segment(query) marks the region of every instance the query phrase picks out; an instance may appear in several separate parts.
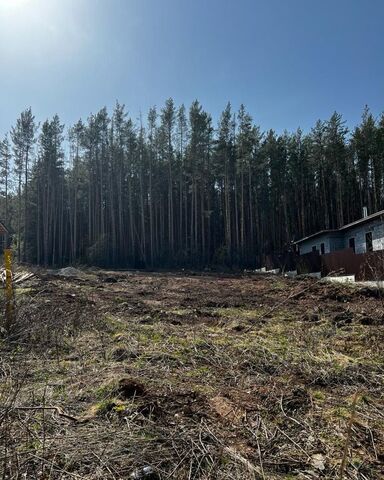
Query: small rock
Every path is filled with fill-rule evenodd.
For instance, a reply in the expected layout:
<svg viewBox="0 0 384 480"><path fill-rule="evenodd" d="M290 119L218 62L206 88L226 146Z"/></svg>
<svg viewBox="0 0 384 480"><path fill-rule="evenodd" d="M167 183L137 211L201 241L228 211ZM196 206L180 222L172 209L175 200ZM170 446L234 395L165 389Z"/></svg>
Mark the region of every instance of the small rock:
<svg viewBox="0 0 384 480"><path fill-rule="evenodd" d="M323 471L325 468L325 456L319 453L317 454L313 454L311 458L311 463L314 468L318 470Z"/></svg>
<svg viewBox="0 0 384 480"><path fill-rule="evenodd" d="M150 466L145 466L135 470L130 474L129 478L133 480L160 480L160 477L158 473Z"/></svg>

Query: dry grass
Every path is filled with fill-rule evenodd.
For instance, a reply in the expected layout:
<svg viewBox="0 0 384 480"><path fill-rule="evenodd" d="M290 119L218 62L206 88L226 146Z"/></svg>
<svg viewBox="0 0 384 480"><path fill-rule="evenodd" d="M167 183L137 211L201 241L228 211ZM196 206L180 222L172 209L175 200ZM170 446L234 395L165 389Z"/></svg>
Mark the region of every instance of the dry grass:
<svg viewBox="0 0 384 480"><path fill-rule="evenodd" d="M72 478L101 479L138 478L142 467L151 467L151 474L142 478L181 479L339 479L343 457L345 462L343 479L384 479L383 342L384 338L383 305L381 299L348 287L264 277L173 274L134 274L123 272L94 272L78 280L45 276L24 286L17 295L17 322L10 336L1 342L0 431L0 471L4 479L68 479Z"/></svg>

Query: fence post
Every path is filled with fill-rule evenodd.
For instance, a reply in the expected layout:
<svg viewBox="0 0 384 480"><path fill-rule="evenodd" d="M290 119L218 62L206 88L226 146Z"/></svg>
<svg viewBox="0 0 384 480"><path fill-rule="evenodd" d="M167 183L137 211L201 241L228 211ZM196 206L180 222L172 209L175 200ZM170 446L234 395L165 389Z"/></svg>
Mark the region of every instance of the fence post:
<svg viewBox="0 0 384 480"><path fill-rule="evenodd" d="M6 278L6 321L5 328L8 333L12 327L13 321L13 293L12 270L12 253L11 249L6 248L4 251L5 268Z"/></svg>

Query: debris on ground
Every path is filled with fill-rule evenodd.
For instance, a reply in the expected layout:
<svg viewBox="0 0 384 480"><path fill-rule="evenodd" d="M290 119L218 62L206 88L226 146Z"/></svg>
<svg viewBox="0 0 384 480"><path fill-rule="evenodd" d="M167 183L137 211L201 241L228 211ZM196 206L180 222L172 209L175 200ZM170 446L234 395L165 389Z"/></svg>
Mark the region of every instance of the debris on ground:
<svg viewBox="0 0 384 480"><path fill-rule="evenodd" d="M244 275L189 272L152 273L75 269L69 266L62 275L39 271L40 281L28 282L28 288L19 288L14 307L15 323L10 339L3 337L0 344L0 464L6 479L29 478L112 480L120 478L143 479L205 480L298 479L328 480L340 478L341 463L345 461L345 480L377 480L384 477L384 298L365 287L321 282L312 278L289 278L248 273Z"/></svg>
<svg viewBox="0 0 384 480"><path fill-rule="evenodd" d="M55 272L55 274L59 276L68 278L73 277L81 278L83 276L83 272L73 267L64 267L66 268L62 268Z"/></svg>
<svg viewBox="0 0 384 480"><path fill-rule="evenodd" d="M23 271L15 271L17 272L12 272L12 283L15 285L20 284L35 277L35 275L33 272ZM6 280L6 273L5 269L0 270L0 275L1 281L4 287Z"/></svg>
<svg viewBox="0 0 384 480"><path fill-rule="evenodd" d="M159 476L151 466L145 466L143 467L135 470L130 474L129 478L133 480L160 480Z"/></svg>

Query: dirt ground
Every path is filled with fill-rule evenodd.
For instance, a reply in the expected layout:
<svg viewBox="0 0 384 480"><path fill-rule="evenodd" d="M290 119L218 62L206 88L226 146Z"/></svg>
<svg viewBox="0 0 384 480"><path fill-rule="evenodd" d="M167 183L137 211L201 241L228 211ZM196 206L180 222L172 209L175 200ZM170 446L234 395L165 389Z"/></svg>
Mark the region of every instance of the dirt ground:
<svg viewBox="0 0 384 480"><path fill-rule="evenodd" d="M14 328L9 337L4 334L0 344L0 478L5 479L322 479L384 479L384 300L378 290L322 283L311 279L294 280L277 276L176 273L149 273L88 270L72 276L59 276L53 272L38 272L37 277L19 285L16 291Z"/></svg>

